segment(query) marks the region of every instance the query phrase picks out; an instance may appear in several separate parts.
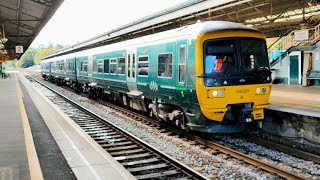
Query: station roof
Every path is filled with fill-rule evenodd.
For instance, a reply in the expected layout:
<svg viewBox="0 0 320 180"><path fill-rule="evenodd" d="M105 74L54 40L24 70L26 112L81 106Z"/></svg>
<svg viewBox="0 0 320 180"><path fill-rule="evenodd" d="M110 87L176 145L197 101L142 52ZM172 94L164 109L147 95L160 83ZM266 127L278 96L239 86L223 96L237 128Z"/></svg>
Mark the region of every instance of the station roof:
<svg viewBox="0 0 320 180"><path fill-rule="evenodd" d="M44 26L49 20L60 6L64 0L0 0L0 40L5 41L3 49L0 48L0 59L11 60L16 58L18 59L22 54L15 53L15 46L23 46L24 51L27 50L30 45L35 38Z"/></svg>
<svg viewBox="0 0 320 180"><path fill-rule="evenodd" d="M70 53L90 48L104 45L126 40L151 34L175 28L194 23L199 20L201 21L218 20L237 22L253 27L261 31L269 37L285 35L296 29L303 28L303 26L312 26L318 24L320 20L320 7L317 3L317 0L190 0L175 6L127 24L114 29L95 37L71 46L61 50L42 59Z"/></svg>

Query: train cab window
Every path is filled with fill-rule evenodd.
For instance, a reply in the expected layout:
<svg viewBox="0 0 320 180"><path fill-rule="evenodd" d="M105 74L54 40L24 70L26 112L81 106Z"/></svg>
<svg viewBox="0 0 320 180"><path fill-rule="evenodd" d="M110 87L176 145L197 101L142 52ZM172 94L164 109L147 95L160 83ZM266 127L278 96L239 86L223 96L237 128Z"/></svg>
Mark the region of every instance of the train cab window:
<svg viewBox="0 0 320 180"><path fill-rule="evenodd" d="M241 42L241 56L243 60L243 70L246 72L258 71L269 70L269 66L268 59L266 51L266 46L264 40L260 39L242 39Z"/></svg>
<svg viewBox="0 0 320 180"><path fill-rule="evenodd" d="M148 76L149 68L149 59L146 55L145 57L139 57L138 60L138 75L141 76Z"/></svg>
<svg viewBox="0 0 320 180"><path fill-rule="evenodd" d="M169 54L160 54L158 57L158 77L172 77L172 55L171 53Z"/></svg>
<svg viewBox="0 0 320 180"><path fill-rule="evenodd" d="M105 59L104 62L104 73L109 73L109 59Z"/></svg>
<svg viewBox="0 0 320 180"><path fill-rule="evenodd" d="M111 59L110 66L110 73L112 74L116 74L117 73L116 69L117 71L117 59Z"/></svg>
<svg viewBox="0 0 320 180"><path fill-rule="evenodd" d="M230 74L232 74L238 72L237 64L236 63L235 59L236 51L235 49L236 45L236 41L234 40L210 40L205 42L204 48L204 70L205 74L216 74L216 73L225 75Z"/></svg>
<svg viewBox="0 0 320 180"><path fill-rule="evenodd" d="M97 73L97 61L95 60L93 60L93 72L96 73Z"/></svg>
<svg viewBox="0 0 320 180"><path fill-rule="evenodd" d="M103 73L104 67L103 61L101 60L99 60L98 63L97 67L98 65L98 73Z"/></svg>
<svg viewBox="0 0 320 180"><path fill-rule="evenodd" d="M180 83L184 83L185 82L186 74L186 45L181 45L179 48L179 81Z"/></svg>
<svg viewBox="0 0 320 180"><path fill-rule="evenodd" d="M121 57L123 58L118 58L118 64L119 62L118 67L118 74L124 75L125 73L125 58Z"/></svg>

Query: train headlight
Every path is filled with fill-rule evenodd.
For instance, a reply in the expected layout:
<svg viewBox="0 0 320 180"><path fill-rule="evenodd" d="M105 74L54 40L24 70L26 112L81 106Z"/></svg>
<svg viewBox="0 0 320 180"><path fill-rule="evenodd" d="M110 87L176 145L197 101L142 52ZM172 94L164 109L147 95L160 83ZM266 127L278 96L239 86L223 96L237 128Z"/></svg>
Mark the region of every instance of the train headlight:
<svg viewBox="0 0 320 180"><path fill-rule="evenodd" d="M268 87L257 87L256 90L256 94L264 94L268 93Z"/></svg>
<svg viewBox="0 0 320 180"><path fill-rule="evenodd" d="M224 95L224 90L217 90L219 91L216 90L212 91L213 98L214 97L223 97Z"/></svg>
<svg viewBox="0 0 320 180"><path fill-rule="evenodd" d="M218 91L213 91L212 94L215 98L218 94Z"/></svg>
<svg viewBox="0 0 320 180"><path fill-rule="evenodd" d="M259 87L257 88L256 89L256 94L260 94L261 90Z"/></svg>
<svg viewBox="0 0 320 180"><path fill-rule="evenodd" d="M218 92L218 96L224 96L224 91L223 90L219 90Z"/></svg>

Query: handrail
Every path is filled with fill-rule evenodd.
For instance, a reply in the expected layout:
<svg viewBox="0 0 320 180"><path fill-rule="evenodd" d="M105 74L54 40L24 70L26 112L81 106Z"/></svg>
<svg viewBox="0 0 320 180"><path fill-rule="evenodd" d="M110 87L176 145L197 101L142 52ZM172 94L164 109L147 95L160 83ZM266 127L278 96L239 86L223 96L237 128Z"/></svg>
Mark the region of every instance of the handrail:
<svg viewBox="0 0 320 180"><path fill-rule="evenodd" d="M286 51L290 48L294 46L302 46L311 45L319 41L320 39L320 24L318 24L318 25L312 28L306 29L303 30L309 30L309 40L302 43L298 42L295 41L294 36L295 32L299 30L295 30L291 32L286 36L281 37L268 48L269 59L271 60L273 54L272 54L275 50L279 50L279 52L280 56L282 52Z"/></svg>

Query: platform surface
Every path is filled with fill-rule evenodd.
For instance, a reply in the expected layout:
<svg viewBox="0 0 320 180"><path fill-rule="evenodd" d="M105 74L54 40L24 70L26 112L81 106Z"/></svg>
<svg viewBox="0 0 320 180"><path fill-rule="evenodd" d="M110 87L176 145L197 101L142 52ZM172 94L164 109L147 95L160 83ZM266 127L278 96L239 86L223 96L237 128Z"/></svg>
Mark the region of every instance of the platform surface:
<svg viewBox="0 0 320 180"><path fill-rule="evenodd" d="M320 117L320 86L313 86L303 87L300 85L283 85L273 84L271 94L269 102L273 105L267 109L276 110L292 113L316 117Z"/></svg>
<svg viewBox="0 0 320 180"><path fill-rule="evenodd" d="M11 78L4 79L0 79L0 114L0 180L27 180L34 179L38 180L47 179L77 179L81 180L92 179L135 179L130 173L87 135L74 123L70 123L64 114L56 110L56 107L50 107L50 102L43 99L43 95L38 94L34 88L23 75L18 72L10 72Z"/></svg>
<svg viewBox="0 0 320 180"><path fill-rule="evenodd" d="M35 107L39 112L54 140L69 166L70 170L68 173L74 173L76 179L80 180L95 179L99 180L108 179L115 179L119 180L124 179L137 179L132 175L117 161L87 134L71 119L60 109L47 98L37 89L21 74L18 75L21 82L21 85L25 91L24 92L30 96L30 100L34 103ZM53 162L49 156L46 163L41 164L47 165ZM52 179L71 179L64 177L59 178L55 177ZM51 152L44 153L48 158L47 153L50 157Z"/></svg>
<svg viewBox="0 0 320 180"><path fill-rule="evenodd" d="M30 179L30 175L29 170L27 153L26 148L24 132L22 119L20 111L18 97L17 88L17 84L14 75L11 74L11 78L1 79L0 77L0 123L1 121L0 130L0 179Z"/></svg>

